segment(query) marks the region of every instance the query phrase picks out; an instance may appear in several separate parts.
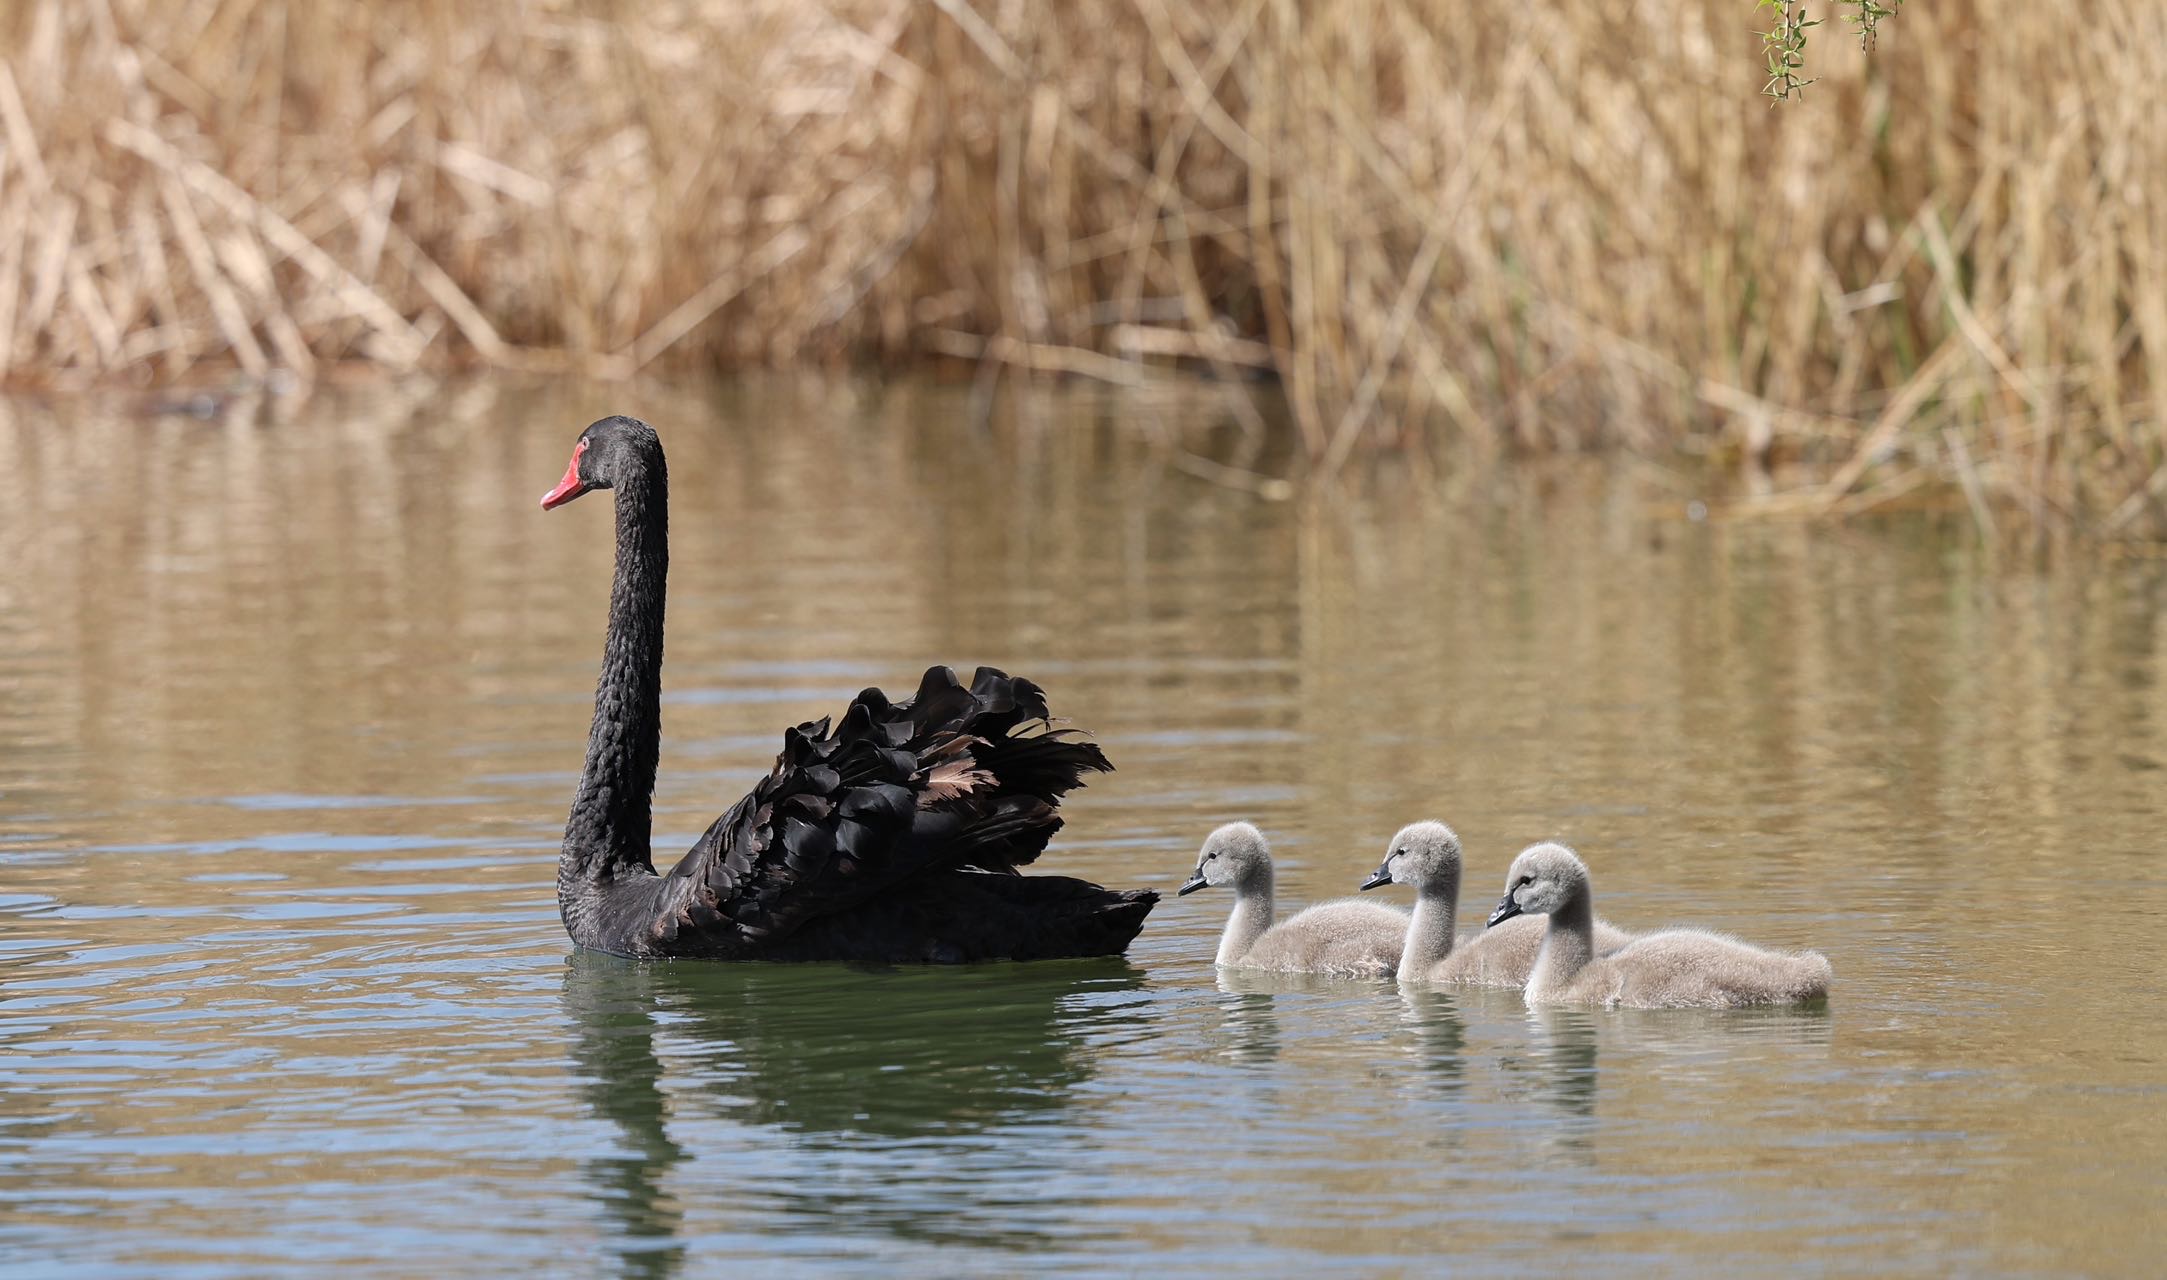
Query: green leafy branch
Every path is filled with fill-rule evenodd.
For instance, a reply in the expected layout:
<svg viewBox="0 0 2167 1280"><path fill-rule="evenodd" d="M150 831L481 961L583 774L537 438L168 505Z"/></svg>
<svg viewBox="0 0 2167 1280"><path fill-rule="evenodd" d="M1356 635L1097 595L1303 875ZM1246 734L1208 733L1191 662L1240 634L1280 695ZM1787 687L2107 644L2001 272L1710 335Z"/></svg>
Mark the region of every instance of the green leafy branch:
<svg viewBox="0 0 2167 1280"><path fill-rule="evenodd" d="M1886 0L1885 4L1870 0L1835 0L1841 7L1852 9L1850 20L1863 52L1872 50L1878 33L1878 26L1881 19L1894 16L1901 7L1904 0Z"/></svg>
<svg viewBox="0 0 2167 1280"><path fill-rule="evenodd" d="M1773 27L1761 33L1766 59L1767 79L1761 92L1776 104L1801 96L1804 88L1815 81L1803 75L1808 30L1822 22L1808 19L1802 0L1755 0L1756 11L1767 10L1774 14ZM1848 20L1863 52L1873 50L1881 20L1896 15L1904 0L1832 0L1839 7L1849 11Z"/></svg>
<svg viewBox="0 0 2167 1280"><path fill-rule="evenodd" d="M1756 0L1756 9L1769 9L1775 14L1774 27L1761 33L1766 56L1768 78L1761 92L1775 103L1787 101L1799 95L1814 80L1800 76L1804 66L1808 29L1820 25L1819 20L1808 20L1803 3L1792 4L1782 0ZM1872 5L1874 0L1854 0L1857 4Z"/></svg>

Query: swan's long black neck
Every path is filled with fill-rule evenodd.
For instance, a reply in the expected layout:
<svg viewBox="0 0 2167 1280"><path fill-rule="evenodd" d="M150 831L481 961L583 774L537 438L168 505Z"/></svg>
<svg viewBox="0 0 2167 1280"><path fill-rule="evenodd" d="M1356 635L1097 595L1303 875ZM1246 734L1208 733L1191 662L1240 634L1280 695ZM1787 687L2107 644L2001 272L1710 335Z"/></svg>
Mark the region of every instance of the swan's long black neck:
<svg viewBox="0 0 2167 1280"><path fill-rule="evenodd" d="M604 881L631 869L652 873L650 804L658 757L667 547L667 474L659 449L623 467L614 479L616 559L605 648L585 764L567 824L560 860L560 880Z"/></svg>

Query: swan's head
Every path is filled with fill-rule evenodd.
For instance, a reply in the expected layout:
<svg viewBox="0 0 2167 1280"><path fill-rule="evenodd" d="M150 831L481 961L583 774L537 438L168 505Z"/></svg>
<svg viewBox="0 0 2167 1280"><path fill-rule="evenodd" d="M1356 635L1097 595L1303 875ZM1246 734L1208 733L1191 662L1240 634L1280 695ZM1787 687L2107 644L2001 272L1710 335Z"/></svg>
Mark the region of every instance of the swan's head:
<svg viewBox="0 0 2167 1280"><path fill-rule="evenodd" d="M1590 876L1585 865L1574 852L1561 844L1546 842L1529 846L1516 857L1508 873L1506 893L1488 919L1488 925L1493 926L1519 915L1549 914L1559 910L1575 897L1587 893Z"/></svg>
<svg viewBox="0 0 2167 1280"><path fill-rule="evenodd" d="M1270 856L1265 838L1258 828L1247 822L1225 824L1211 832L1200 849L1196 869L1177 891L1177 897L1208 886L1221 887L1227 886L1246 887L1255 885L1260 877L1268 882L1271 872Z"/></svg>
<svg viewBox="0 0 2167 1280"><path fill-rule="evenodd" d="M660 459L659 440L652 427L640 420L619 415L593 422L579 435L563 478L540 499L544 510L569 502L592 489L610 489L636 471L644 471Z"/></svg>
<svg viewBox="0 0 2167 1280"><path fill-rule="evenodd" d="M1457 889L1462 857L1460 842L1451 828L1438 821L1422 821L1404 827L1393 837L1383 862L1360 886L1364 891L1394 883L1418 886L1448 886Z"/></svg>

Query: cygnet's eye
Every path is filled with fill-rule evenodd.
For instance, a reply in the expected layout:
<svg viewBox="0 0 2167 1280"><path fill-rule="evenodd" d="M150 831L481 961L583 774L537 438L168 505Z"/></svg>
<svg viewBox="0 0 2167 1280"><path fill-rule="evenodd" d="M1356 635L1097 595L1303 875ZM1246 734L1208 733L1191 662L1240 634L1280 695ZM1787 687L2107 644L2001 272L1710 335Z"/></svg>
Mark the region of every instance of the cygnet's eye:
<svg viewBox="0 0 2167 1280"><path fill-rule="evenodd" d="M1216 860L1219 856L1219 852L1215 850L1207 854L1205 860L1207 862Z"/></svg>
<svg viewBox="0 0 2167 1280"><path fill-rule="evenodd" d="M1513 889L1516 890L1525 887L1533 882L1534 878L1530 875L1521 875L1513 885Z"/></svg>

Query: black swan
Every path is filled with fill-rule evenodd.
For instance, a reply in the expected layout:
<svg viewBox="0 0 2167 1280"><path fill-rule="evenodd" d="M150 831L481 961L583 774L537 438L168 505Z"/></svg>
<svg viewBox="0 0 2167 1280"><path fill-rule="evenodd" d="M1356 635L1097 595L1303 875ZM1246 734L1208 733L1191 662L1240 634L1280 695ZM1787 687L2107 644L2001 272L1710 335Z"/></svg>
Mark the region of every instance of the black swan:
<svg viewBox="0 0 2167 1280"><path fill-rule="evenodd" d="M788 729L773 771L717 820L667 875L657 874L650 853L650 800L657 767L667 545L667 473L660 441L647 423L617 415L583 430L563 478L540 502L549 510L594 489L615 490L617 548L605 649L587 755L568 820L557 872L561 916L575 944L621 956L944 963L1120 954L1135 936L1159 895L1149 890L1117 891L1072 878L1018 875L1060 827L1058 800L1088 773L1112 768L1097 746L1051 727L1043 693L1033 682L981 667L967 689L946 666L929 669L911 700L893 704L876 688L862 692L834 728L826 718Z"/></svg>

